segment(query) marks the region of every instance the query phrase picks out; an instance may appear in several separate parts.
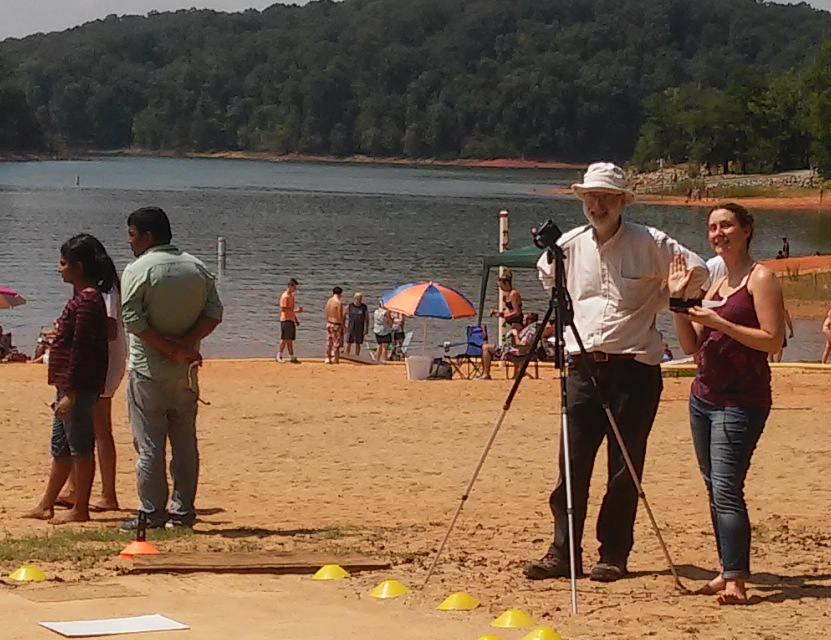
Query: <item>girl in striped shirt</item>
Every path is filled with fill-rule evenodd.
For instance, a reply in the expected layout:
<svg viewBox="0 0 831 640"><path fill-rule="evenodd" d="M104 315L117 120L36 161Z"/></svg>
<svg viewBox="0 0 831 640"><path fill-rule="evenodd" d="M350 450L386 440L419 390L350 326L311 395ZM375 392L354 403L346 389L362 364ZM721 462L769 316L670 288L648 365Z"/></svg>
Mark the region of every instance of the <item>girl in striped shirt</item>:
<svg viewBox="0 0 831 640"><path fill-rule="evenodd" d="M104 390L108 366L108 340L106 307L97 283L102 279L102 264L98 258L97 241L92 236L81 234L70 239L61 246L58 270L65 282L73 286L73 294L58 321L58 326L50 347L48 382L56 388L51 446L52 464L46 490L39 504L23 517L47 520L53 524L89 521L89 501L94 473L94 410L99 397ZM76 500L72 508L58 516L54 516L54 506L60 491L70 474L74 476L76 487Z"/></svg>

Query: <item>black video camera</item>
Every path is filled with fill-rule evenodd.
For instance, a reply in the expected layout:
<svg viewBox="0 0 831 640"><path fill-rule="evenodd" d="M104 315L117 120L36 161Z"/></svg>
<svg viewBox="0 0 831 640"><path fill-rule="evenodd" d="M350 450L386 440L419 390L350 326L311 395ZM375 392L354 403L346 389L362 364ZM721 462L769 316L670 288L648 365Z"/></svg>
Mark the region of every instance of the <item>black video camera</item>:
<svg viewBox="0 0 831 640"><path fill-rule="evenodd" d="M562 233L553 221L549 220L537 228L533 228L531 232L534 244L541 249L553 249Z"/></svg>

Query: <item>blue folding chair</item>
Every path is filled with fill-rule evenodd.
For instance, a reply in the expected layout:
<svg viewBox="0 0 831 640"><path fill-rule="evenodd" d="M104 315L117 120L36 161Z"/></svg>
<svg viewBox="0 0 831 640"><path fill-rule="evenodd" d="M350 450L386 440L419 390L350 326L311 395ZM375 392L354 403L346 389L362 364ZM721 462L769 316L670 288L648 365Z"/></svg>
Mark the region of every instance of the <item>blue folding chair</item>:
<svg viewBox="0 0 831 640"><path fill-rule="evenodd" d="M453 369L461 378L469 379L483 374L484 370L482 359L482 349L484 344L488 339L486 326L467 326L466 331L466 342L450 343L445 344L445 353L449 351L450 347L459 346L465 346L465 351L452 356L448 356Z"/></svg>

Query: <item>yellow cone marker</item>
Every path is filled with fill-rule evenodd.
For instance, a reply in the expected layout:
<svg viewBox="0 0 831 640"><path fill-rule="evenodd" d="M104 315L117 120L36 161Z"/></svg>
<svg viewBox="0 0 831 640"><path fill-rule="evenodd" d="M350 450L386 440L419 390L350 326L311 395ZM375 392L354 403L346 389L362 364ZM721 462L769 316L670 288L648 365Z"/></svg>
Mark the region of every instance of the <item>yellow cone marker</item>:
<svg viewBox="0 0 831 640"><path fill-rule="evenodd" d="M386 580L375 587L369 594L372 597L382 599L396 598L406 594L411 590L396 580Z"/></svg>
<svg viewBox="0 0 831 640"><path fill-rule="evenodd" d="M10 579L18 581L33 581L37 582L46 580L45 574L39 569L33 566L27 565L19 568L10 575Z"/></svg>
<svg viewBox="0 0 831 640"><path fill-rule="evenodd" d="M347 578L351 575L337 564L328 564L321 567L312 577L313 580L325 581Z"/></svg>
<svg viewBox="0 0 831 640"><path fill-rule="evenodd" d="M517 609L509 609L502 614L490 624L492 625L490 626L502 628L515 628L531 626L534 624L533 620L525 613L521 610Z"/></svg>
<svg viewBox="0 0 831 640"><path fill-rule="evenodd" d="M464 592L457 592L448 596L437 608L443 611L452 611L456 610L461 611L474 609L480 604L477 599Z"/></svg>
<svg viewBox="0 0 831 640"><path fill-rule="evenodd" d="M563 640L562 638L552 627L542 626L537 628L522 638L520 640Z"/></svg>

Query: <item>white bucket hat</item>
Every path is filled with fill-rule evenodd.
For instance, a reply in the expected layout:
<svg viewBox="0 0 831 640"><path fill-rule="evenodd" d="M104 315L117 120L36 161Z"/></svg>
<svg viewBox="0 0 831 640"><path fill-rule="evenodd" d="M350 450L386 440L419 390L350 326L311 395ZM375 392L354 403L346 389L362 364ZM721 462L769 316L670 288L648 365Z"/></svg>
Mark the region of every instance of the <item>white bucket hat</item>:
<svg viewBox="0 0 831 640"><path fill-rule="evenodd" d="M583 199L585 193L591 191L611 193L621 193L625 195L625 205L632 204L635 200L635 193L628 188L626 176L622 168L612 163L604 162L598 162L590 164L584 176L582 183L572 185L572 189L579 198Z"/></svg>

